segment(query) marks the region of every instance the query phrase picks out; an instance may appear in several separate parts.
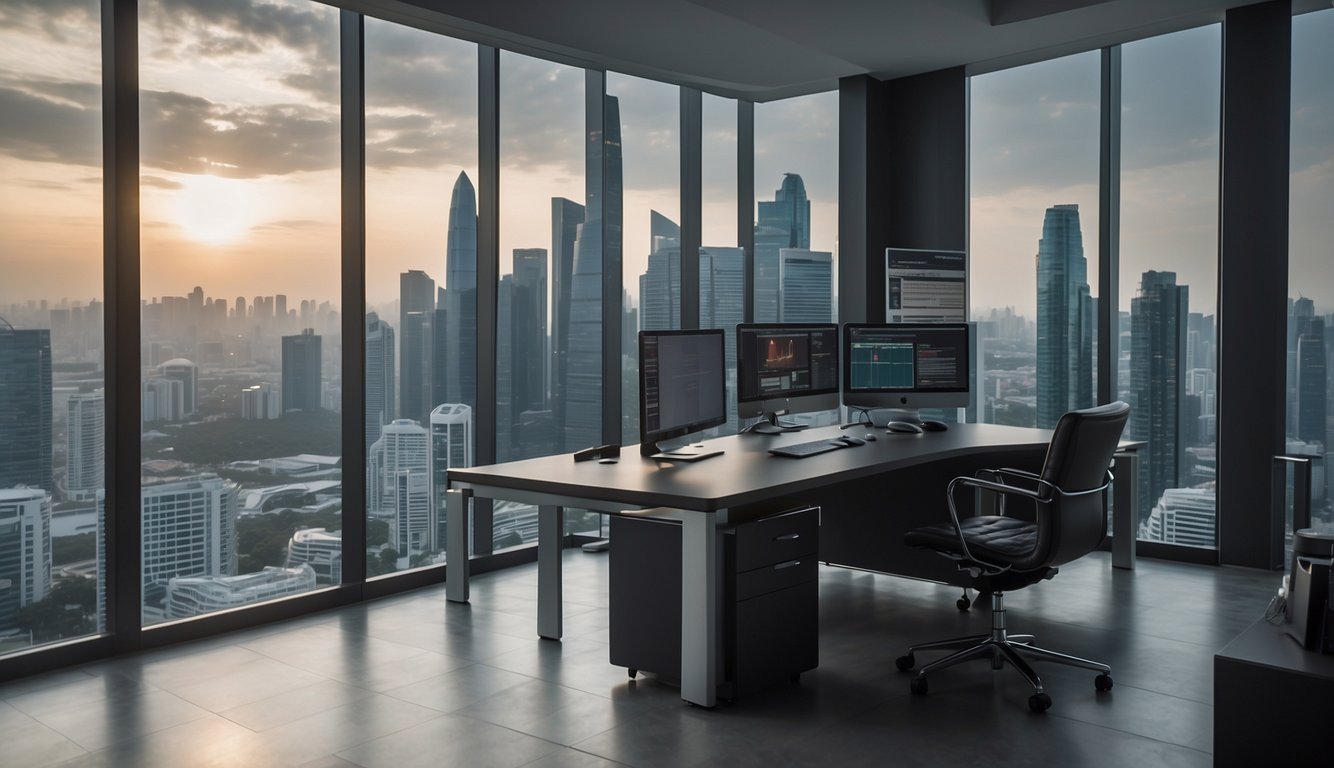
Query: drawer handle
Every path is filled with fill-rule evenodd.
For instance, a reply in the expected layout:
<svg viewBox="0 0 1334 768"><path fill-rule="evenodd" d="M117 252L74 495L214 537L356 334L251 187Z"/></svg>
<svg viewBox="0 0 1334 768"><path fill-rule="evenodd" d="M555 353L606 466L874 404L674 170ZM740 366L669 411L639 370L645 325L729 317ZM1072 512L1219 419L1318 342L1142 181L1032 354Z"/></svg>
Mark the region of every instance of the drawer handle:
<svg viewBox="0 0 1334 768"><path fill-rule="evenodd" d="M801 535L798 533L790 533L774 537L774 541L789 541L798 539Z"/></svg>
<svg viewBox="0 0 1334 768"><path fill-rule="evenodd" d="M778 570L786 569L792 567L801 565L801 560L794 560L775 565L773 569Z"/></svg>

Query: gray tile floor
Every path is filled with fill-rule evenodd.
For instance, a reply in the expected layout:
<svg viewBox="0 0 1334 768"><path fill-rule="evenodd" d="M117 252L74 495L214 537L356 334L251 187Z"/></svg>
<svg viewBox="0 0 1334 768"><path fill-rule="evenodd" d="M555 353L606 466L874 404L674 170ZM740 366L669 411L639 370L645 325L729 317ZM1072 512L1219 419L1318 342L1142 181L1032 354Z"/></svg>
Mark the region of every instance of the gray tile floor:
<svg viewBox="0 0 1334 768"><path fill-rule="evenodd" d="M987 612L957 613L953 588L834 568L821 570L821 666L793 685L709 711L686 706L673 688L652 680L631 681L607 660L606 557L573 550L565 555L566 639L559 643L535 638L536 568L527 566L477 577L471 605L446 604L442 586L202 641L0 685L0 765L9 766L525 766L563 768L579 766L904 765L1208 765L1212 758L1212 654L1261 613L1278 580L1274 574L1141 560L1136 572L1114 571L1102 552L1063 568L1057 579L1007 596L1011 630L1033 632L1043 646L1106 661L1114 668L1114 691L1095 695L1090 672L1040 665L1055 705L1045 716L1028 713L1026 683L1010 669L995 674L982 662L935 675L928 697L913 697L893 661L911 642L986 631Z"/></svg>

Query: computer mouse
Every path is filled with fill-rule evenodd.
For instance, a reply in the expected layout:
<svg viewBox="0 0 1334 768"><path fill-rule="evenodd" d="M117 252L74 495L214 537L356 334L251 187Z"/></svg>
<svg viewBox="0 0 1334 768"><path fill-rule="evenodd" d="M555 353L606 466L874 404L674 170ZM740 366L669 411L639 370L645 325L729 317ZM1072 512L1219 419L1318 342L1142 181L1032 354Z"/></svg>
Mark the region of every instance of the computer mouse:
<svg viewBox="0 0 1334 768"><path fill-rule="evenodd" d="M873 433L868 432L862 437L866 441L873 441L877 440L877 436Z"/></svg>
<svg viewBox="0 0 1334 768"><path fill-rule="evenodd" d="M846 435L841 438L846 444L857 446L864 445L866 441L855 436Z"/></svg>
<svg viewBox="0 0 1334 768"><path fill-rule="evenodd" d="M923 430L932 432L945 431L949 429L948 423L936 420L923 420L921 426Z"/></svg>
<svg viewBox="0 0 1334 768"><path fill-rule="evenodd" d="M900 421L889 421L886 426L887 430L892 433L906 433L919 434L923 432L923 428L913 423Z"/></svg>
<svg viewBox="0 0 1334 768"><path fill-rule="evenodd" d="M598 461L599 464L614 464L618 463L618 459L610 457L599 458Z"/></svg>

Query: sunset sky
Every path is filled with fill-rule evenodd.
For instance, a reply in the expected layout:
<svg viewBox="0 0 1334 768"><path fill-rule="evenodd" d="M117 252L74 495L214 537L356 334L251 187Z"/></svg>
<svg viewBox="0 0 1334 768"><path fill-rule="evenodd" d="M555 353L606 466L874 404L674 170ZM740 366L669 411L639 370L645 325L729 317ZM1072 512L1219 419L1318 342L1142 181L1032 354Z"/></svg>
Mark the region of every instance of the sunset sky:
<svg viewBox="0 0 1334 768"><path fill-rule="evenodd" d="M198 284L214 297L268 295L337 300L339 245L338 12L315 2L143 0L140 4L143 295L182 295ZM0 18L0 304L36 298L88 300L101 294L100 43L97 0L2 0ZM1046 206L1078 202L1091 275L1096 274L1098 56L1096 52L972 78L971 247L974 310L1009 305L1031 315L1035 280L1032 266ZM449 193L460 170L477 182L476 46L370 19L367 24L368 300L373 305L396 297L399 271L415 267L443 280ZM1191 290L1191 310L1211 312L1216 270L1219 29L1217 25L1123 47L1122 307L1128 307L1141 270L1174 269ZM505 52L501 65L501 271L507 272L512 248L550 246L550 197L583 200L583 71ZM1292 283L1328 312L1334 304L1334 50L1334 10L1294 19ZM679 221L679 97L672 86L611 73L607 91L620 99L624 153L626 286L635 293L647 253L650 208ZM771 199L785 172L801 173L812 201L812 248L837 250L837 94L828 93L756 106L756 198ZM735 104L705 96L704 244L735 246Z"/></svg>

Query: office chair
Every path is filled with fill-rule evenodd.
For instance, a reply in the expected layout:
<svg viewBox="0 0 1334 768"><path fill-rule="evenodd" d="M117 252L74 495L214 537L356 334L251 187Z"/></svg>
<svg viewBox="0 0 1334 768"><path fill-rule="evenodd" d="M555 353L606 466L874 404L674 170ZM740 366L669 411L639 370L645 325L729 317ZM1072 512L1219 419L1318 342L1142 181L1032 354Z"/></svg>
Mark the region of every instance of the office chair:
<svg viewBox="0 0 1334 768"><path fill-rule="evenodd" d="M904 536L906 545L930 548L956 562L968 586L992 597L992 633L914 645L895 662L900 671L911 671L918 651L956 649L955 653L923 666L911 681L911 692L922 696L927 692L927 674L969 659L988 658L996 670L1008 661L1037 690L1028 701L1033 713L1046 712L1052 701L1028 661L1049 661L1096 671L1095 688L1100 692L1112 689L1110 666L1032 646L1032 635L1007 635L1003 594L1054 577L1058 566L1081 557L1098 546L1106 532L1106 490L1111 482L1110 464L1129 414L1129 405L1119 402L1067 413L1058 421L1040 474L1013 469L981 470L976 477L956 477L946 489L951 522L913 529ZM978 515L960 520L954 495L959 488L983 489L998 495L998 515ZM1006 498L1031 500L1036 510L1035 523L1005 515Z"/></svg>

